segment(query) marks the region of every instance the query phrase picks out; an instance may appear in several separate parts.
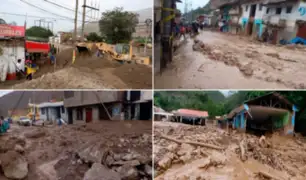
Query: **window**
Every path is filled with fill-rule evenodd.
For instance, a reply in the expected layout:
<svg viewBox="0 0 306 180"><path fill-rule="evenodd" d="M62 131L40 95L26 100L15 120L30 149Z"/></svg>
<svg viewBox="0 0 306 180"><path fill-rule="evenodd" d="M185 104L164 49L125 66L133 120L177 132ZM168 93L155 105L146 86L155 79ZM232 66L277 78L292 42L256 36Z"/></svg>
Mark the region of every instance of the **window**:
<svg viewBox="0 0 306 180"><path fill-rule="evenodd" d="M65 107L63 106L62 105L61 110L62 114L66 113L65 112Z"/></svg>
<svg viewBox="0 0 306 180"><path fill-rule="evenodd" d="M246 5L246 8L245 10L247 13L248 9L248 5Z"/></svg>
<svg viewBox="0 0 306 180"><path fill-rule="evenodd" d="M292 12L292 6L287 6L286 9L286 13L289 14Z"/></svg>
<svg viewBox="0 0 306 180"><path fill-rule="evenodd" d="M262 11L263 4L259 4L259 11Z"/></svg>
<svg viewBox="0 0 306 180"><path fill-rule="evenodd" d="M282 10L281 6L280 8L276 8L276 14L279 14L277 15L281 14Z"/></svg>
<svg viewBox="0 0 306 180"><path fill-rule="evenodd" d="M267 8L266 10L266 14L269 14L270 8Z"/></svg>
<svg viewBox="0 0 306 180"><path fill-rule="evenodd" d="M45 108L41 108L41 114L44 115L45 113L46 108L45 110Z"/></svg>

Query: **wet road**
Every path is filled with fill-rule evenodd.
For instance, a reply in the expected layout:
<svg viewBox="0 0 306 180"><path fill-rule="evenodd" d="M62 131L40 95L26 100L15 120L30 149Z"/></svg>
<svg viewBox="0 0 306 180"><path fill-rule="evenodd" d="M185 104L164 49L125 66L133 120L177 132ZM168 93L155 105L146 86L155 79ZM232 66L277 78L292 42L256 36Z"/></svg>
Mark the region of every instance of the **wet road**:
<svg viewBox="0 0 306 180"><path fill-rule="evenodd" d="M192 51L193 41L194 40L190 39L178 49L173 61L162 74L155 75L155 89L172 89L176 88L193 89L271 89L283 89L304 88L306 81L302 78L306 76L306 63L302 60L306 55L305 48L288 46L283 47L265 44L257 42L253 42L246 38L232 35L223 34L216 32L204 31L196 38L204 42L205 46L209 46L215 54L221 54L222 56L229 56L235 60L234 64L228 65L225 59L215 60L203 52ZM249 76L245 76L241 70L240 66L246 66L253 73Z"/></svg>

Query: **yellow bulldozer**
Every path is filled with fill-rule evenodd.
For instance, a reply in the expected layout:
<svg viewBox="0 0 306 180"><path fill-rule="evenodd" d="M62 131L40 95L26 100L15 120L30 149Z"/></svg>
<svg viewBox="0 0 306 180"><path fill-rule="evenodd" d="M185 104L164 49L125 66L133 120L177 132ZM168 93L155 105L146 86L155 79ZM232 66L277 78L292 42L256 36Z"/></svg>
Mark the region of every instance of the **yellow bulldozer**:
<svg viewBox="0 0 306 180"><path fill-rule="evenodd" d="M82 54L87 53L94 53L98 51L103 55L107 55L111 57L114 60L118 61L122 63L133 63L138 64L151 65L152 62L151 57L147 56L148 57L138 56L134 54L133 53L133 46L130 42L130 44L119 44L113 45L102 42L95 43L81 42L83 43L78 43L77 46L78 51Z"/></svg>

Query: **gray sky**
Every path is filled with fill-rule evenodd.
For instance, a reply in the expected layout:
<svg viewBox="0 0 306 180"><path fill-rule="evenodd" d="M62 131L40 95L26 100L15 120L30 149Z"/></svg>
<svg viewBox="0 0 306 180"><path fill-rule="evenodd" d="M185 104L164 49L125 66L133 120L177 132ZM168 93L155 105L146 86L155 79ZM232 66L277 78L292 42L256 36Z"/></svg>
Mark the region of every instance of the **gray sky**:
<svg viewBox="0 0 306 180"><path fill-rule="evenodd" d="M44 0L22 0L30 3L35 5L45 10L47 11L43 11L36 8L32 7L25 3L20 0L1 0L0 12L2 13L4 12L20 14L31 16L47 17L56 18L62 18L52 14L45 12L48 11L56 14L74 19L74 12L58 7L49 3ZM151 7L153 6L153 1L141 0L87 0L87 3L89 6L100 3L100 15L103 11L112 9L115 7L122 7L128 11L135 11ZM74 25L72 20L51 20L54 21L54 31L68 31L73 29ZM25 20L25 16L14 16L10 15L0 14L0 17L4 19L8 23L14 21L19 25L24 25ZM75 9L75 0L47 0L61 5L71 9ZM39 20L40 18L27 17L27 26L33 26L35 20ZM82 11L83 0L79 0L79 12L83 12ZM78 17L79 20L82 20L82 14L80 13ZM88 16L92 15L89 11ZM49 21L52 19L46 19ZM80 22L77 24L80 25ZM89 20L89 18L86 19Z"/></svg>
<svg viewBox="0 0 306 180"><path fill-rule="evenodd" d="M189 11L192 7L192 9L196 9L196 8L205 6L209 1L210 0L187 0L187 2L192 3L192 4L191 8L189 5ZM185 5L184 7L185 0L182 0L183 3L177 3L177 8L181 10L181 12L185 13L184 12L184 9Z"/></svg>

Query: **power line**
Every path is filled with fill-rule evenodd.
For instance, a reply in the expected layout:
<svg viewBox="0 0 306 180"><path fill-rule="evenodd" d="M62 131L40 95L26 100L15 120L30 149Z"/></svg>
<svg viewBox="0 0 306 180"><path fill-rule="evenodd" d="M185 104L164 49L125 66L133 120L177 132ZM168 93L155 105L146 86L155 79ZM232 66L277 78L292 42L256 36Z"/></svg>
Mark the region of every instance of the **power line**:
<svg viewBox="0 0 306 180"><path fill-rule="evenodd" d="M38 18L43 19L58 20L69 20L67 19L61 19L50 17L44 17L31 15L23 14L12 13L4 12L0 12L0 14L9 15L15 16L19 16L31 18Z"/></svg>
<svg viewBox="0 0 306 180"><path fill-rule="evenodd" d="M24 3L25 3L30 6L34 7L41 10L45 12L47 12L56 16L61 17L68 20L74 21L74 19L69 17L64 16L51 12L37 6L25 1L26 0L19 0L22 1Z"/></svg>
<svg viewBox="0 0 306 180"><path fill-rule="evenodd" d="M74 12L75 12L75 10L61 5L50 1L48 0L43 0L48 3L49 3L58 7L60 7L67 10ZM78 11L77 13L81 15L82 15L82 12ZM89 16L85 16L92 19L93 19L93 18Z"/></svg>
<svg viewBox="0 0 306 180"><path fill-rule="evenodd" d="M45 12L47 12L56 16L58 16L66 19L75 20L73 18L67 17L60 15L57 14L46 10L35 5L25 1L26 0L19 0L24 3L25 3L30 6L34 7L41 10Z"/></svg>

